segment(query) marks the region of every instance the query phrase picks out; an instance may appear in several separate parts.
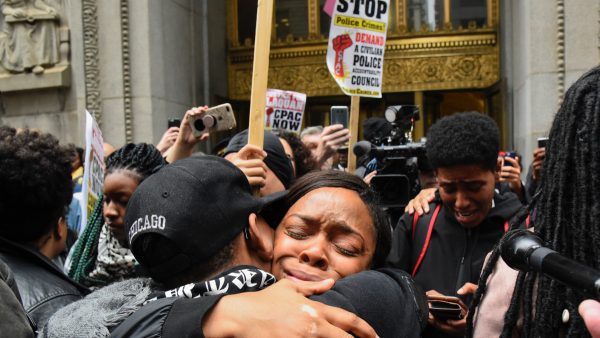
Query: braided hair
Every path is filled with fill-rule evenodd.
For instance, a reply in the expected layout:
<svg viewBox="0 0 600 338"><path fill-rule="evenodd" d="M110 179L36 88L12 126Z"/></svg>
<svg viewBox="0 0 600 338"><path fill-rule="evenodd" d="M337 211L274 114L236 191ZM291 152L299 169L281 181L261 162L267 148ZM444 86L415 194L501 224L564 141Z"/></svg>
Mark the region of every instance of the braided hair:
<svg viewBox="0 0 600 338"><path fill-rule="evenodd" d="M129 143L111 154L106 161L106 175L125 170L129 172L128 174L139 180L139 183L152 174L152 173L165 164L165 162L160 152L152 145L144 143L135 144Z"/></svg>
<svg viewBox="0 0 600 338"><path fill-rule="evenodd" d="M600 218L600 197L597 192L600 187L600 178L597 174L600 170L600 67L596 67L584 75L570 87L552 125L541 176L539 190L528 209L517 214L511 224L512 229L525 220L527 213L535 210L535 232L542 238L546 246L569 258L596 269L600 269L600 228L597 223ZM519 272L509 308L504 317L505 321L501 337L511 337L515 329L519 314L523 315L522 337L574 337L589 336L577 308L584 297L575 290L540 274ZM500 255L498 245L493 251L481 275L471 308L477 307L486 291L486 283ZM467 337L473 336L473 311L467 319ZM569 311L570 320L563 325L561 319L564 308Z"/></svg>
<svg viewBox="0 0 600 338"><path fill-rule="evenodd" d="M90 272L94 267L96 262L98 245L101 231L104 225L103 208L103 198L101 197L96 203L93 211L87 221L87 225L73 249L69 274L76 281L81 282L87 285L99 285L106 284L106 282L94 279L88 276ZM106 160L106 175L119 172L128 175L136 180L140 183L154 172L166 164L160 152L152 145L144 143L135 144L129 143L111 154Z"/></svg>

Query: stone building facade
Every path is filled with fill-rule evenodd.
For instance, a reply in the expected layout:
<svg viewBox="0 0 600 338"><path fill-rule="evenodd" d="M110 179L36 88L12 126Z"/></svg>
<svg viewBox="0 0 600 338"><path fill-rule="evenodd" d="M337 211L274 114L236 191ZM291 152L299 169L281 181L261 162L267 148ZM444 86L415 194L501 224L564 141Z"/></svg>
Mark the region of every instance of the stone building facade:
<svg viewBox="0 0 600 338"><path fill-rule="evenodd" d="M29 69L18 71L3 69L0 75L0 123L18 127L38 128L55 134L64 142L83 143L84 113L87 108L98 120L106 140L116 146L129 142L157 142L165 130L168 118L180 118L188 107L204 104L212 104L216 97L226 97L225 5L223 1L191 0L42 0L45 4L56 12L57 19L49 20L59 32L60 62L36 73ZM2 24L5 36L14 24L3 15ZM19 7L8 0L2 0L2 8ZM34 0L13 1L22 2L25 9L33 6ZM35 20L30 24L34 30L41 20Z"/></svg>
<svg viewBox="0 0 600 338"><path fill-rule="evenodd" d="M537 137L546 136L566 89L587 70L600 64L600 2L593 0L567 1L562 0L503 1L502 12L502 81L512 147L524 154L524 163L530 163Z"/></svg>
<svg viewBox="0 0 600 338"><path fill-rule="evenodd" d="M211 105L231 101L243 116L247 100L241 90L249 85L243 62L251 62L252 32L237 31L240 8L252 8L243 0L38 0L49 8L33 8L34 0L0 0L4 13L1 19L0 123L20 127L38 128L56 134L65 142L82 143L84 118L83 111L87 108L98 118L106 140L118 147L128 141L157 143L165 129L168 118L180 118L188 107L203 104ZM417 82L388 82L386 104L407 99L414 103L427 101L430 93L457 96L469 89L469 83L482 95L489 95L483 106L488 114L493 108L504 135L504 147L517 150L524 155L524 163L528 163L537 137L545 135L566 89L584 71L600 63L600 3L596 0L391 0L395 10L390 26L396 28L392 49L386 56L394 56L396 51L409 53L395 55L400 71L406 55L420 57L419 51L410 51L422 39L448 34L421 27L419 32L409 33L399 18L411 11L416 3L436 7L481 5L488 9L487 23L464 28L465 43L480 43L491 51L492 65L483 64L482 68L496 73L486 75L492 82L466 82L466 87L444 83L421 85ZM324 23L319 13L324 0L275 0L276 7L289 3L290 13L307 10L309 21L298 23L310 34L305 38L273 38L272 67L295 63L283 57L316 57L321 51L319 29ZM306 115L319 117L321 106L343 103L345 98L324 81L314 95L309 94L309 106L317 110ZM36 37L23 51L11 46L10 41L21 41L24 29L33 29ZM33 64L20 69L18 65L27 53L49 58L37 68ZM294 84L293 73L278 71L271 73L269 86L277 88L271 80ZM420 130L422 135L439 114L427 112ZM370 117L385 104L376 102L364 108ZM20 8L32 13L23 20L9 11ZM288 32L282 26L275 29L275 34ZM239 121L242 128L248 119L241 115ZM253 17L249 10L244 9L242 15ZM306 52L294 50L299 46L306 46ZM236 32L231 22L232 15L236 19ZM38 47L50 45L51 52ZM448 29L447 23L442 23L440 30ZM309 64L299 64L309 70Z"/></svg>

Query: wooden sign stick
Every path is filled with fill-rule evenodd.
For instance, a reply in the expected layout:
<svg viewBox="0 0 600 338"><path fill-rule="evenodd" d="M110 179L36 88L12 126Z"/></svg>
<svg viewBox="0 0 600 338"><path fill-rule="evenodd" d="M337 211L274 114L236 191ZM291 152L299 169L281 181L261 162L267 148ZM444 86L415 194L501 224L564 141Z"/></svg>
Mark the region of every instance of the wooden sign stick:
<svg viewBox="0 0 600 338"><path fill-rule="evenodd" d="M359 118L360 110L360 97L355 95L351 96L351 104L349 124L350 132L350 138L348 148L348 166L347 171L350 173L354 173L356 169L356 157L353 151L353 146L357 143L358 137Z"/></svg>
<svg viewBox="0 0 600 338"><path fill-rule="evenodd" d="M248 143L262 148L264 141L264 120L266 101L266 95L268 76L270 48L273 8L274 0L258 0L255 39L252 79L248 139Z"/></svg>

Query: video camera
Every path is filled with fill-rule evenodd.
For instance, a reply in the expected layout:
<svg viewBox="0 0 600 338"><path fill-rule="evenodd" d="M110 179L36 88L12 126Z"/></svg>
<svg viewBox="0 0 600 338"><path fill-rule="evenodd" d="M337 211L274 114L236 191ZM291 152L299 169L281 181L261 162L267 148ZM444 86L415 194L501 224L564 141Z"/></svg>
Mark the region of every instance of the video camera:
<svg viewBox="0 0 600 338"><path fill-rule="evenodd" d="M380 196L380 206L390 208L403 208L420 190L418 162L420 158L425 160L425 145L421 143L414 143L412 139L412 133L415 121L419 120L419 108L414 105L398 105L388 107L385 112L385 118L391 125L391 131L386 135L374 135L370 140L357 142L353 150L358 159L363 159L362 164L366 163L367 173L377 169L377 174L371 181L371 186Z"/></svg>

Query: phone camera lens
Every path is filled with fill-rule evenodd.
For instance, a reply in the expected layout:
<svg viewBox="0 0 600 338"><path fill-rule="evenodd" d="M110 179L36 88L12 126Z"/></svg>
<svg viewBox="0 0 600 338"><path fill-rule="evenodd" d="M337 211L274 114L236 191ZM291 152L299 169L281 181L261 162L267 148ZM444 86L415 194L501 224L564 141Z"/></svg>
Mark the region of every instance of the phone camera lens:
<svg viewBox="0 0 600 338"><path fill-rule="evenodd" d="M205 122L204 124L203 119L196 119L194 122L194 126L196 130L200 131L204 131L202 130L206 129Z"/></svg>

